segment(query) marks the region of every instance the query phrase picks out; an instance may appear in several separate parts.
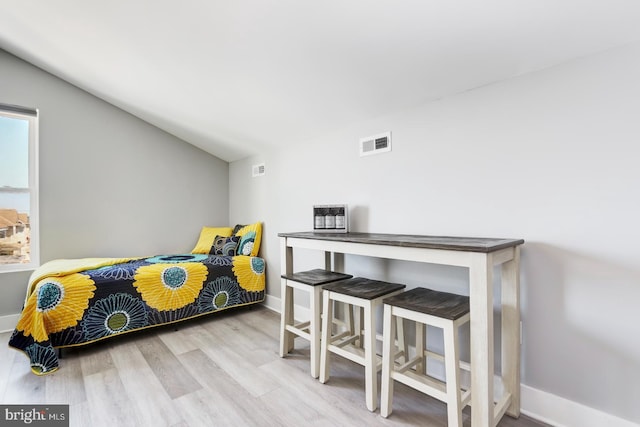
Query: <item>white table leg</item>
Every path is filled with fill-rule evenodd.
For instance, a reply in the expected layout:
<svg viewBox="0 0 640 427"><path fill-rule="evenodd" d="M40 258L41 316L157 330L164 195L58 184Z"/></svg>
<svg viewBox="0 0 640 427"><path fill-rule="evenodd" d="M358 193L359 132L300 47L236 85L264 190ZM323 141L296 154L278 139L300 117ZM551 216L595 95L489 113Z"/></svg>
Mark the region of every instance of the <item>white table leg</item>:
<svg viewBox="0 0 640 427"><path fill-rule="evenodd" d="M505 391L511 394L511 402L506 412L510 416L518 418L520 414L520 359L521 355L520 328L520 297L519 268L520 248L515 246L513 259L503 264L502 269L501 291L502 307L502 325L501 329L502 339L502 351L501 355L502 373Z"/></svg>
<svg viewBox="0 0 640 427"><path fill-rule="evenodd" d="M279 353L280 357L283 357L293 349L294 345L294 339L293 334L286 329L287 325L293 325L293 288L287 286L287 279L281 278L281 314L280 337L280 349Z"/></svg>
<svg viewBox="0 0 640 427"><path fill-rule="evenodd" d="M376 342L376 326L374 321L373 312L375 308L370 300L366 302L364 309L364 327L365 331L364 335L365 361L365 383L366 405L369 410L373 412L377 409L378 405L377 377Z"/></svg>
<svg viewBox="0 0 640 427"><path fill-rule="evenodd" d="M309 329L310 335L310 354L311 374L313 378L319 378L321 343L320 335L321 333L321 304L322 288L319 286L315 286L310 293L310 303L311 313Z"/></svg>
<svg viewBox="0 0 640 427"><path fill-rule="evenodd" d="M476 427L493 427L494 415L494 397L493 376L494 372L493 329L493 264L491 254L474 253L469 271L470 283L470 318L471 352L471 405L472 419L471 426Z"/></svg>
<svg viewBox="0 0 640 427"><path fill-rule="evenodd" d="M328 381L330 370L330 357L328 349L329 344L331 343L333 318L333 301L330 300L328 291L323 291L322 302L323 306L322 321L322 332L320 362L320 368L319 381L324 384Z"/></svg>
<svg viewBox="0 0 640 427"><path fill-rule="evenodd" d="M391 414L392 410L394 383L394 379L390 377L394 364L394 336L396 328L396 318L392 314L392 306L385 305L383 311L383 360L381 380L381 406L380 413L385 419ZM409 359L405 355L405 360Z"/></svg>
<svg viewBox="0 0 640 427"><path fill-rule="evenodd" d="M294 348L294 335L286 330L286 325L292 325L294 320L293 305L293 288L286 286L286 279L281 279L281 318L280 341L280 357L283 357ZM280 243L281 255L281 275L291 275L293 272L293 248L286 245L286 239L281 239Z"/></svg>
<svg viewBox="0 0 640 427"><path fill-rule="evenodd" d="M446 382L447 407L448 419L448 427L462 427L461 397L460 390L459 360L458 337L458 325L452 321L447 323L443 329L444 333L444 348L445 360Z"/></svg>
<svg viewBox="0 0 640 427"><path fill-rule="evenodd" d="M324 252L325 262L325 270L330 271L335 271L337 270L333 270L332 261L332 252L326 251Z"/></svg>

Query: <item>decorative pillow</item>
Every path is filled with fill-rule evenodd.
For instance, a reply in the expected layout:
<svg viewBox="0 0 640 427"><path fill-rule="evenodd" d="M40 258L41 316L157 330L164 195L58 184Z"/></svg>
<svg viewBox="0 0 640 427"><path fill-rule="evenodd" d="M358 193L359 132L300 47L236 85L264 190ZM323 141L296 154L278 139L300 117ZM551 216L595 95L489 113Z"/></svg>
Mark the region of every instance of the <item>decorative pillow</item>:
<svg viewBox="0 0 640 427"><path fill-rule="evenodd" d="M199 239L195 247L191 252L193 254L209 254L212 248L214 241L217 236L230 237L233 233L232 234L233 229L230 227L203 227L200 233Z"/></svg>
<svg viewBox="0 0 640 427"><path fill-rule="evenodd" d="M260 221L252 224L244 225L239 224L234 227L232 235L241 237L236 252L237 255L242 255L257 256L259 251L261 241L262 227Z"/></svg>
<svg viewBox="0 0 640 427"><path fill-rule="evenodd" d="M228 237L222 236L216 236L213 243L209 253L215 255L223 255L232 256L236 255L236 251L238 244L240 240L240 236L232 236Z"/></svg>

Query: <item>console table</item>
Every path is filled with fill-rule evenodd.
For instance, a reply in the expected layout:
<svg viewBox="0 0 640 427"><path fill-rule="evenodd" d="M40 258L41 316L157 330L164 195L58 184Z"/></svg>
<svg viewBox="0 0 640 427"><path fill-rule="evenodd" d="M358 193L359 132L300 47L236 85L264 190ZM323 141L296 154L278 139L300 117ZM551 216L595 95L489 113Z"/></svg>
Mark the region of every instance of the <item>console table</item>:
<svg viewBox="0 0 640 427"><path fill-rule="evenodd" d="M294 233L279 233L281 252L281 274L291 275L293 271L293 248L300 248L325 251L325 269L343 270L343 254L348 254L464 267L468 268L470 291L471 379L472 427L494 427L505 413L513 417L518 417L520 413L520 361L519 246L525 242L520 239L472 238L363 233L326 233L298 232ZM493 284L494 266L500 266L502 323L501 330L501 375L504 391L502 396L494 403L494 339Z"/></svg>

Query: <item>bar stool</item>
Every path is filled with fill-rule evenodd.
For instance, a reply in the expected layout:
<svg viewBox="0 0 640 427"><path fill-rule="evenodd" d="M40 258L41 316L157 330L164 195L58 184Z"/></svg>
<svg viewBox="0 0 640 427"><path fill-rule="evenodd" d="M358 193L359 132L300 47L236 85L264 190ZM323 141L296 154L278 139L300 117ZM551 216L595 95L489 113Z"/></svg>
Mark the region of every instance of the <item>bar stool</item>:
<svg viewBox="0 0 640 427"><path fill-rule="evenodd" d="M471 390L461 391L459 371L458 327L470 321L469 297L422 288L416 288L384 300L382 389L381 394L381 415L386 418L392 413L392 404L394 379L421 392L447 403L448 427L462 427L462 409L470 402ZM443 329L444 341L445 383L427 375L426 363L427 357L435 355L425 350L424 325L436 326ZM400 366L395 364L392 357L392 343L396 321L406 319L416 322L416 356ZM415 367L415 371L410 368Z"/></svg>
<svg viewBox="0 0 640 427"><path fill-rule="evenodd" d="M311 375L317 379L319 375L320 358L321 294L323 285L353 277L351 275L319 269L315 269L281 276L281 295L282 301L280 335L280 357L285 357L294 347L294 335L304 338L310 342L310 355ZM294 288L309 292L310 297L310 320L296 324L294 316L294 299L293 292Z"/></svg>
<svg viewBox="0 0 640 427"><path fill-rule="evenodd" d="M326 285L323 289L323 313L321 363L320 370L320 382L325 383L329 380L330 362L329 352L337 354L365 367L365 384L366 406L371 411L375 411L378 406L377 373L381 368L376 351L376 308L382 305L383 298L397 294L404 289L406 285L388 283L364 278L353 278ZM331 324L333 317L333 301L337 301L352 305L364 311L364 321L355 334L347 331L333 335ZM401 322L397 325L401 329L398 334L400 346L403 350L397 355L405 355L404 346L404 333ZM362 345L362 335L364 335L364 349L354 345L357 340Z"/></svg>

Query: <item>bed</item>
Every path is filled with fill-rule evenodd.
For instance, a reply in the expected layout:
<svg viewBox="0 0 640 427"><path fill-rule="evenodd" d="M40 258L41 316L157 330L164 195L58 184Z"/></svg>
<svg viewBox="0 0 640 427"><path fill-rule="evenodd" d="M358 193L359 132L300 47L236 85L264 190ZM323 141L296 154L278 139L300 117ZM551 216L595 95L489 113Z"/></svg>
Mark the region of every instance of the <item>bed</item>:
<svg viewBox="0 0 640 427"><path fill-rule="evenodd" d="M25 302L19 321L9 341L10 346L25 353L29 357L32 372L40 376L51 373L59 368L58 355L54 349L84 345L130 332L173 323L235 307L263 302L265 295L265 262L258 255L261 231L260 222L246 226L239 225L234 228L220 227L203 227L196 247L190 254L174 254L132 258L90 258L52 261L44 264L32 274L29 280Z"/></svg>

